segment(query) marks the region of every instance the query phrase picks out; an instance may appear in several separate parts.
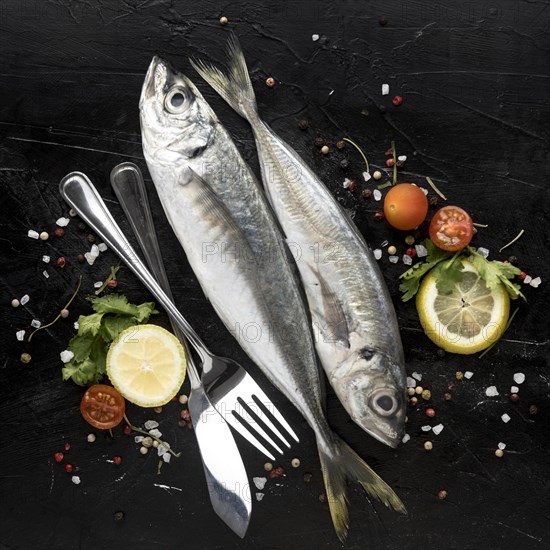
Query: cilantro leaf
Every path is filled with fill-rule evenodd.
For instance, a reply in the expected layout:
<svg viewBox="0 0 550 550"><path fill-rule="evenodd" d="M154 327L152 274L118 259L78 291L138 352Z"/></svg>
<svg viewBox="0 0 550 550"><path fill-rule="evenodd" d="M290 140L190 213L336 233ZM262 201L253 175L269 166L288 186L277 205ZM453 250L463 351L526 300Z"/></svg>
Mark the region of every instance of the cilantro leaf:
<svg viewBox="0 0 550 550"><path fill-rule="evenodd" d="M78 333L79 336L84 336L88 334L94 336L98 333L103 315L103 313L97 313L86 316L79 316L78 323L79 326Z"/></svg>
<svg viewBox="0 0 550 550"><path fill-rule="evenodd" d="M126 296L118 294L110 294L102 297L92 297L91 300L94 311L105 314L109 313L126 315L130 315L136 318L139 315L138 306L129 303Z"/></svg>
<svg viewBox="0 0 550 550"><path fill-rule="evenodd" d="M106 367L107 345L101 336L98 335L94 340L91 348L90 355L90 360L95 364L97 375L101 378L106 372Z"/></svg>
<svg viewBox="0 0 550 550"><path fill-rule="evenodd" d="M155 308L155 302L147 302L141 304L137 306L138 312L139 313L135 316L135 320L139 323L146 323L149 319L150 315L154 314L158 314L158 312Z"/></svg>
<svg viewBox="0 0 550 550"><path fill-rule="evenodd" d="M73 352L74 354L72 361L77 362L82 362L89 356L94 337L90 335L83 336L75 335L70 341L67 348L68 350Z"/></svg>
<svg viewBox="0 0 550 550"><path fill-rule="evenodd" d="M454 258L447 262L441 262L437 264L433 271L433 276L437 279L436 286L438 291L443 294L451 294L455 288L463 279L463 265L461 260L457 258Z"/></svg>
<svg viewBox="0 0 550 550"><path fill-rule="evenodd" d="M106 343L110 343L124 330L136 324L135 318L127 315L120 315L116 316L105 317L100 330L100 333L103 339Z"/></svg>
<svg viewBox="0 0 550 550"><path fill-rule="evenodd" d="M102 375L98 373L95 363L89 358L88 358L81 362L75 362L74 358L62 368L62 376L64 381L65 381L71 378L76 384L81 386L98 383L102 377Z"/></svg>

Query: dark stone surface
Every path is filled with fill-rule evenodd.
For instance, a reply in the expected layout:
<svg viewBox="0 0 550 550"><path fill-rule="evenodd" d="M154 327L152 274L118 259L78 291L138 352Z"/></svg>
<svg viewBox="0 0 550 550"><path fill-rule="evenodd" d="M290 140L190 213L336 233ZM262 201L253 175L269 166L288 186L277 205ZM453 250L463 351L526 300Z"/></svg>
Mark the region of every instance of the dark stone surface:
<svg viewBox="0 0 550 550"><path fill-rule="evenodd" d="M363 146L373 167L382 167L391 139L408 159L399 179L425 185L425 175L435 179L450 201L467 208L478 222L488 224L475 238L498 260L514 253L525 271L544 280L538 289L526 288L527 298L505 338L485 357L440 356L421 331L413 303L400 304L396 281L404 266L380 263L396 305L406 351L408 372L420 371L444 430L438 437L424 434L424 406L410 407L408 429L412 440L395 451L380 445L354 425L331 393L326 407L333 427L399 492L410 514L401 518L378 505L372 507L358 486L350 488L350 529L346 548L413 549L542 549L550 546L548 315L549 307L549 109L550 3L542 1L514 0L471 3L416 1L326 2L188 2L152 1L0 0L0 80L1 330L0 549L182 548L289 549L340 548L330 520L312 434L294 408L273 390L219 322L199 287L153 193L151 197L170 280L179 306L213 350L241 361L262 384L299 433L302 441L279 462L288 475L267 482L264 500L255 503L251 525L244 541L233 535L211 510L193 432L177 426L181 405L172 402L160 415L131 406L128 413L135 424L158 417L165 439L184 454L157 474L157 457L139 455L137 445L117 428L113 439L98 432L95 444L85 441L91 430L77 412L82 388L61 381L59 355L74 332L73 321L90 310L84 298L117 260L112 252L103 253L92 268L76 260L90 246L74 219L63 237L41 242L27 238L28 229L54 231L56 219L69 211L57 193L60 178L74 169L88 174L124 228L128 229L108 182L109 171L120 161L132 160L146 171L141 151L137 104L144 73L153 54L165 55L196 82L256 169L255 149L249 128L191 70L187 58L194 54L220 61L229 29L237 31L247 56L263 117L313 166L345 207L354 211L356 222L373 248L386 239L404 251L403 235L373 220L382 203L361 199L362 182L353 194L340 187L345 175L361 182L362 160L350 147L323 157L312 143L320 135L331 145L346 135ZM31 343L16 342L15 331L29 328L31 319L52 320L71 294L81 273L85 282L68 318L37 334ZM151 298L128 270L121 271L119 289L136 302ZM52 456L67 442L73 445L68 454L83 482L77 487ZM262 456L240 441L249 476L264 476ZM514 371L527 374L516 404L507 399ZM42 263L42 254L67 257L65 269ZM497 250L525 227L524 238L501 254ZM11 299L29 293L28 305L13 310ZM503 459L496 459L493 452L500 441L508 444ZM472 380L456 382L457 370L475 372ZM484 388L496 384L501 396L487 399ZM27 366L18 361L23 351L33 355ZM421 446L428 437L435 443L429 454ZM115 454L124 460L118 468L107 461ZM390 103L396 93L405 99L399 108ZM390 83L390 96L380 96L383 82ZM272 75L278 83L270 90L263 82ZM311 123L307 132L297 126L304 117ZM449 491L445 502L436 498L440 488ZM453 384L451 402L443 399L448 385ZM302 461L298 470L289 465L294 455ZM227 28L217 22L222 14L230 19ZM345 173L339 166L344 157L351 163ZM314 474L308 485L301 478L306 471ZM533 403L540 408L537 416L528 414ZM508 425L500 420L503 412L512 416Z"/></svg>

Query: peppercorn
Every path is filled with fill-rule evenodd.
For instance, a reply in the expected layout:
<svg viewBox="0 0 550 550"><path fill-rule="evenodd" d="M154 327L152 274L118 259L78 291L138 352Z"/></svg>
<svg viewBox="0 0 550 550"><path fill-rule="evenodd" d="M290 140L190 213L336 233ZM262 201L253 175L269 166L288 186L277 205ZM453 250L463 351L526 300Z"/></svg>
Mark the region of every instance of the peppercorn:
<svg viewBox="0 0 550 550"><path fill-rule="evenodd" d="M495 456L499 458L502 458L504 455L504 451L501 449L497 449L495 452Z"/></svg>
<svg viewBox="0 0 550 550"><path fill-rule="evenodd" d="M393 167L395 163L394 159L392 158L388 158L386 161L386 166L389 167Z"/></svg>
<svg viewBox="0 0 550 550"><path fill-rule="evenodd" d="M381 221L385 218L384 213L383 211L377 211L376 213L375 211L374 217L375 221L381 222L379 221Z"/></svg>
<svg viewBox="0 0 550 550"><path fill-rule="evenodd" d="M142 445L147 448L152 447L154 442L152 438L153 437L148 436L146 436L142 441Z"/></svg>
<svg viewBox="0 0 550 550"><path fill-rule="evenodd" d="M424 449L427 451L429 451L433 449L433 443L430 441L426 441L424 444Z"/></svg>
<svg viewBox="0 0 550 550"><path fill-rule="evenodd" d="M18 299L14 298L11 302L12 307L15 307L13 308L19 307L20 303Z"/></svg>
<svg viewBox="0 0 550 550"><path fill-rule="evenodd" d="M125 517L125 513L122 511L117 511L113 514L113 518L115 522L117 522L122 521Z"/></svg>
<svg viewBox="0 0 550 550"><path fill-rule="evenodd" d="M321 153L325 155L327 155L328 154L330 150L328 146L327 145L323 145L321 148Z"/></svg>
<svg viewBox="0 0 550 550"><path fill-rule="evenodd" d="M275 79L272 77L268 77L265 82L268 87L271 88L275 86Z"/></svg>
<svg viewBox="0 0 550 550"><path fill-rule="evenodd" d="M178 427L182 428L187 427L188 423L184 420L179 420L178 423Z"/></svg>
<svg viewBox="0 0 550 550"><path fill-rule="evenodd" d="M54 233L56 236L57 237L63 237L65 233L65 230L61 227L57 227L54 232Z"/></svg>
<svg viewBox="0 0 550 550"><path fill-rule="evenodd" d="M78 227L78 230L82 232L86 230L86 226L85 223L81 222L80 222L77 227Z"/></svg>
<svg viewBox="0 0 550 550"><path fill-rule="evenodd" d="M279 467L273 469L269 471L269 474L268 474L271 479L284 475L284 470L283 468L279 466Z"/></svg>
<svg viewBox="0 0 550 550"><path fill-rule="evenodd" d="M418 401L417 397L415 396L413 396L409 401L409 403L413 406L417 405Z"/></svg>
<svg viewBox="0 0 550 550"><path fill-rule="evenodd" d="M519 277L522 281L523 280L525 279L527 275L526 272L522 271L521 272L519 275Z"/></svg>
<svg viewBox="0 0 550 550"><path fill-rule="evenodd" d="M182 409L182 410L180 413L182 419L188 422L190 421L190 414L188 409Z"/></svg>
<svg viewBox="0 0 550 550"><path fill-rule="evenodd" d="M405 238L405 243L410 246L410 245L414 244L415 240L414 236L412 235L407 235Z"/></svg>
<svg viewBox="0 0 550 550"><path fill-rule="evenodd" d="M435 409L434 409L430 407L426 409L425 413L427 417L432 418L436 416L436 414Z"/></svg>
<svg viewBox="0 0 550 550"><path fill-rule="evenodd" d="M439 200L437 196L433 195L429 197L429 205L434 207L438 205L439 204Z"/></svg>
<svg viewBox="0 0 550 550"><path fill-rule="evenodd" d="M297 458L293 458L291 462L292 467L297 468L300 466L300 460Z"/></svg>
<svg viewBox="0 0 550 550"><path fill-rule="evenodd" d="M415 393L415 389L416 388L411 387L407 388L407 393L409 396L413 396Z"/></svg>
<svg viewBox="0 0 550 550"><path fill-rule="evenodd" d="M75 217L77 216L77 212L72 207L69 211L69 216L71 217Z"/></svg>
<svg viewBox="0 0 550 550"><path fill-rule="evenodd" d="M155 413L160 414L162 411L162 407L160 406L156 407L154 407L153 410Z"/></svg>
<svg viewBox="0 0 550 550"><path fill-rule="evenodd" d="M69 310L64 308L60 312L60 316L63 318L67 318L69 315Z"/></svg>
<svg viewBox="0 0 550 550"><path fill-rule="evenodd" d="M39 236L41 240L45 241L48 240L49 236L50 235L46 232L44 231L42 232L41 232Z"/></svg>
<svg viewBox="0 0 550 550"><path fill-rule="evenodd" d="M444 399L447 401L450 401L452 398L452 394L450 392L446 392L444 395Z"/></svg>
<svg viewBox="0 0 550 550"><path fill-rule="evenodd" d="M516 393L512 393L510 396L510 400L513 402L518 402L519 400L519 395Z"/></svg>
<svg viewBox="0 0 550 550"><path fill-rule="evenodd" d="M303 478L304 482L307 483L311 482L312 478L313 477L311 473L307 472L309 473L304 473Z"/></svg>
<svg viewBox="0 0 550 550"><path fill-rule="evenodd" d="M419 386L418 385L415 389L415 393L418 395L423 394L421 393L425 390L423 390L423 387Z"/></svg>
<svg viewBox="0 0 550 550"><path fill-rule="evenodd" d="M64 268L66 264L66 261L65 257L62 256L58 258L56 263L58 267L63 268Z"/></svg>
<svg viewBox="0 0 550 550"><path fill-rule="evenodd" d="M396 165L397 169L400 169L404 167L405 163L405 162L401 160L397 160Z"/></svg>
<svg viewBox="0 0 550 550"><path fill-rule="evenodd" d="M115 279L111 279L108 283L108 285L107 286L112 289L117 288L118 284L118 281Z"/></svg>
<svg viewBox="0 0 550 550"><path fill-rule="evenodd" d="M431 396L431 391L427 389L426 389L422 391L421 395L424 400L430 400Z"/></svg>
<svg viewBox="0 0 550 550"><path fill-rule="evenodd" d="M345 141L342 140L338 140L335 145L338 150L342 150L344 149L346 145Z"/></svg>
<svg viewBox="0 0 550 550"><path fill-rule="evenodd" d="M406 254L410 257L415 258L417 254L416 249L411 247L406 250Z"/></svg>
<svg viewBox="0 0 550 550"><path fill-rule="evenodd" d="M376 180L380 180L382 177L382 173L378 170L373 173L373 178Z"/></svg>
<svg viewBox="0 0 550 550"><path fill-rule="evenodd" d="M388 247L387 251L389 255L395 255L397 252L397 248L394 246L392 245Z"/></svg>
<svg viewBox="0 0 550 550"><path fill-rule="evenodd" d="M298 122L298 126L300 130L304 130L304 131L308 129L310 125L309 121L306 119L300 119Z"/></svg>
<svg viewBox="0 0 550 550"><path fill-rule="evenodd" d="M438 498L441 500L443 500L447 498L448 494L446 490L440 490L438 493Z"/></svg>
<svg viewBox="0 0 550 550"><path fill-rule="evenodd" d="M85 256L83 254L79 254L77 258L78 262L82 264L83 263L85 262Z"/></svg>
<svg viewBox="0 0 550 550"><path fill-rule="evenodd" d="M90 233L90 234L87 235L87 241L92 244L95 243L96 239L94 235Z"/></svg>
<svg viewBox="0 0 550 550"><path fill-rule="evenodd" d="M512 265L516 265L518 262L518 258L515 256L510 256L508 259L508 260Z"/></svg>
<svg viewBox="0 0 550 550"><path fill-rule="evenodd" d="M73 471L73 466L69 463L65 465L65 471L68 473L72 473Z"/></svg>
<svg viewBox="0 0 550 550"><path fill-rule="evenodd" d="M31 360L31 355L28 353L22 353L20 357L20 360L21 362L26 364L30 362Z"/></svg>
<svg viewBox="0 0 550 550"><path fill-rule="evenodd" d="M264 470L268 472L270 472L273 468L273 467L272 463L266 462L264 465Z"/></svg>
<svg viewBox="0 0 550 550"><path fill-rule="evenodd" d="M402 105L403 101L403 100L402 96L398 95L396 95L392 100L393 105L397 107L398 106Z"/></svg>
<svg viewBox="0 0 550 550"><path fill-rule="evenodd" d="M222 16L219 21L222 26L223 26L227 25L228 21L228 18L226 16Z"/></svg>
<svg viewBox="0 0 550 550"><path fill-rule="evenodd" d="M325 144L325 140L324 139L320 137L316 137L314 141L314 144L315 146L320 148L321 147Z"/></svg>
<svg viewBox="0 0 550 550"><path fill-rule="evenodd" d="M54 460L59 463L63 461L64 457L64 454L61 452L56 452L54 455Z"/></svg>
<svg viewBox="0 0 550 550"><path fill-rule="evenodd" d="M122 460L123 459L119 456L114 456L112 460L114 465L119 466L121 464Z"/></svg>
<svg viewBox="0 0 550 550"><path fill-rule="evenodd" d="M188 396L184 394L183 394L179 396L179 403L185 405L183 404L187 404L188 400Z"/></svg>
<svg viewBox="0 0 550 550"><path fill-rule="evenodd" d="M457 380L462 380L464 375L463 376L463 372L459 371L457 371L455 375Z"/></svg>
<svg viewBox="0 0 550 550"><path fill-rule="evenodd" d="M537 414L538 414L539 410L537 405L531 405L529 408L529 414L533 416Z"/></svg>
<svg viewBox="0 0 550 550"><path fill-rule="evenodd" d="M140 449L140 453L143 455L147 454L149 450L147 447L143 446L141 446ZM184 425L186 425L185 422Z"/></svg>
<svg viewBox="0 0 550 550"><path fill-rule="evenodd" d="M379 25L382 26L386 26L388 22L387 18L383 16L382 15L379 19Z"/></svg>
<svg viewBox="0 0 550 550"><path fill-rule="evenodd" d="M371 198L373 194L371 190L369 189L364 189L362 192L362 197L365 199L369 199Z"/></svg>
<svg viewBox="0 0 550 550"><path fill-rule="evenodd" d="M436 353L438 357L442 358L445 357L446 353L444 349L439 348Z"/></svg>
<svg viewBox="0 0 550 550"><path fill-rule="evenodd" d="M124 436L125 435L130 435L132 431L132 429L128 424L124 424L122 428Z"/></svg>
<svg viewBox="0 0 550 550"><path fill-rule="evenodd" d="M96 437L95 434L91 433L89 435L88 433L87 440L88 442L92 443L96 441Z"/></svg>

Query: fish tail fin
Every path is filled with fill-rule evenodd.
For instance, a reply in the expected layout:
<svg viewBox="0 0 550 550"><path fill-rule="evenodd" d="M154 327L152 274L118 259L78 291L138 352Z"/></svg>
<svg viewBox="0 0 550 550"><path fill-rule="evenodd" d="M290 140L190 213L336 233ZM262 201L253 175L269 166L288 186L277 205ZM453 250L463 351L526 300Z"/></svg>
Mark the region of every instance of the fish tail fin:
<svg viewBox="0 0 550 550"><path fill-rule="evenodd" d="M328 452L319 446L319 454L329 507L335 530L341 542L344 542L349 524L349 519L347 505L346 484L348 480L359 482L369 495L383 503L388 507L403 514L407 513L405 507L393 489L376 474L366 462L362 459L342 440L335 436L335 450Z"/></svg>
<svg viewBox="0 0 550 550"><path fill-rule="evenodd" d="M190 60L193 67L230 106L243 117L249 120L257 116L257 109L255 95L249 75L245 59L237 37L231 33L227 46L227 51L229 62L229 72L226 74L216 67L211 64L201 60Z"/></svg>

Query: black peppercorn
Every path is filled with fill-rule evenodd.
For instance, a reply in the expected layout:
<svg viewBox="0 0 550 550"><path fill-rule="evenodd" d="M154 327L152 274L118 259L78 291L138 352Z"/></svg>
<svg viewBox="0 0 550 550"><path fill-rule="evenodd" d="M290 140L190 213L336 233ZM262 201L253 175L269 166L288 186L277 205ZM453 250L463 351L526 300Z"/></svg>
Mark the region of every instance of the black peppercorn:
<svg viewBox="0 0 550 550"><path fill-rule="evenodd" d="M441 358L445 357L446 354L444 349L439 348L437 351L437 356Z"/></svg>
<svg viewBox="0 0 550 550"><path fill-rule="evenodd" d="M346 144L345 141L341 140L339 140L335 145L337 149L341 150L345 148Z"/></svg>
<svg viewBox="0 0 550 550"><path fill-rule="evenodd" d="M80 231L84 231L86 230L86 226L83 222L79 222L78 225L78 230Z"/></svg>
<svg viewBox="0 0 550 550"><path fill-rule="evenodd" d="M369 199L372 197L373 193L370 189L364 189L362 192L362 197L365 199Z"/></svg>
<svg viewBox="0 0 550 550"><path fill-rule="evenodd" d="M85 256L83 254L79 254L77 258L79 263L84 263L85 261Z"/></svg>
<svg viewBox="0 0 550 550"><path fill-rule="evenodd" d="M88 242L93 244L93 242L94 244L96 239L95 236L93 234L88 234L87 237Z"/></svg>
<svg viewBox="0 0 550 550"><path fill-rule="evenodd" d="M508 259L509 262L513 265L517 265L518 261L518 258L515 256L510 256Z"/></svg>
<svg viewBox="0 0 550 550"><path fill-rule="evenodd" d="M325 140L323 138L319 137L316 137L314 141L314 145L317 147L321 147L325 144Z"/></svg>
<svg viewBox="0 0 550 550"><path fill-rule="evenodd" d="M309 483L313 477L311 473L304 473L303 478L303 479L305 483Z"/></svg>
<svg viewBox="0 0 550 550"><path fill-rule="evenodd" d="M118 522L123 520L125 516L125 513L122 511L117 511L113 514L113 518L115 522Z"/></svg>
<svg viewBox="0 0 550 550"><path fill-rule="evenodd" d="M340 167L343 169L347 169L349 166L349 160L345 158L340 161Z"/></svg>
<svg viewBox="0 0 550 550"><path fill-rule="evenodd" d="M298 125L299 129L303 130L307 130L309 128L310 124L308 120L306 119L301 119L298 121Z"/></svg>
<svg viewBox="0 0 550 550"><path fill-rule="evenodd" d="M431 197L430 195L429 202L430 206L437 206L439 202L439 200L437 196L433 195Z"/></svg>
<svg viewBox="0 0 550 550"><path fill-rule="evenodd" d="M537 405L531 405L529 408L529 414L533 416L537 414L539 411Z"/></svg>
<svg viewBox="0 0 550 550"><path fill-rule="evenodd" d="M387 18L383 16L382 15L379 19L379 25L382 26L386 26L388 22Z"/></svg>
<svg viewBox="0 0 550 550"><path fill-rule="evenodd" d="M513 402L515 402L519 401L519 395L516 393L512 393L510 396L510 400Z"/></svg>

